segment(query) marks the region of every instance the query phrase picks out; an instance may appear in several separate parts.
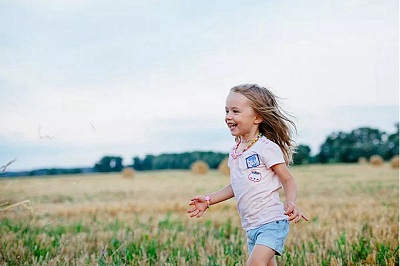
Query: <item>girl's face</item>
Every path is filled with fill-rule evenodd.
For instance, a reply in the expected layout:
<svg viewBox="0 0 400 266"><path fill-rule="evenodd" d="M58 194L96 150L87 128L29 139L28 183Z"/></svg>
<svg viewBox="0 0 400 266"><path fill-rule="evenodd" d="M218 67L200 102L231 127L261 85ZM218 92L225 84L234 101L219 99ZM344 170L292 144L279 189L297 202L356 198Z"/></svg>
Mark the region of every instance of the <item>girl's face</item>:
<svg viewBox="0 0 400 266"><path fill-rule="evenodd" d="M259 132L258 127L262 120L260 116L253 109L250 105L249 99L242 94L231 91L228 95L226 101L226 105L225 110L226 112L225 121L229 128L233 136L242 136L245 140L253 139Z"/></svg>

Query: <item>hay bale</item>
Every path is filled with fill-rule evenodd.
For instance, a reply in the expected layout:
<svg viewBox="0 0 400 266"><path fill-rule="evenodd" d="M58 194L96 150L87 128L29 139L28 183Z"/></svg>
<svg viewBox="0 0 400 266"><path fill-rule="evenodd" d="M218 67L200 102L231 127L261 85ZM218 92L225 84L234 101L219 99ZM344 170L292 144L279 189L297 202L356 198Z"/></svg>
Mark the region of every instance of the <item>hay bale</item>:
<svg viewBox="0 0 400 266"><path fill-rule="evenodd" d="M369 159L371 165L376 166L382 166L384 162L383 158L379 155L374 155L370 157L370 161Z"/></svg>
<svg viewBox="0 0 400 266"><path fill-rule="evenodd" d="M207 163L201 160L198 160L191 165L191 169L192 173L196 174L197 175L204 175L208 173L209 169L209 167Z"/></svg>
<svg viewBox="0 0 400 266"><path fill-rule="evenodd" d="M135 174L135 170L131 167L126 167L122 170L121 174L122 172L122 177L127 178L133 178Z"/></svg>
<svg viewBox="0 0 400 266"><path fill-rule="evenodd" d="M228 157L226 158L220 162L219 166L218 167L219 172L223 175L228 175L230 174L230 170L228 164Z"/></svg>
<svg viewBox="0 0 400 266"><path fill-rule="evenodd" d="M391 167L397 169L399 168L399 155L395 155L395 157L394 155L390 161Z"/></svg>
<svg viewBox="0 0 400 266"><path fill-rule="evenodd" d="M367 158L363 157L359 157L361 158L358 158L358 163L361 164L366 164L367 162Z"/></svg>

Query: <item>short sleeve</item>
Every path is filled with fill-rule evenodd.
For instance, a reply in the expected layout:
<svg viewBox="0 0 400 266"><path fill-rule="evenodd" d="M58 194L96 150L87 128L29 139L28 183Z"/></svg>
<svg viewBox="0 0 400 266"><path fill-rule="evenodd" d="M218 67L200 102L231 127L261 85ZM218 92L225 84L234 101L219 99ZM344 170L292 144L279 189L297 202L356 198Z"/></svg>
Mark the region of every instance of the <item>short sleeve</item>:
<svg viewBox="0 0 400 266"><path fill-rule="evenodd" d="M231 168L232 159L233 159L231 155L230 154L229 152L228 159L228 167Z"/></svg>
<svg viewBox="0 0 400 266"><path fill-rule="evenodd" d="M285 162L281 148L275 143L269 140L265 139L263 139L263 146L261 152L261 158L265 165L269 168L277 164L284 163L286 163Z"/></svg>

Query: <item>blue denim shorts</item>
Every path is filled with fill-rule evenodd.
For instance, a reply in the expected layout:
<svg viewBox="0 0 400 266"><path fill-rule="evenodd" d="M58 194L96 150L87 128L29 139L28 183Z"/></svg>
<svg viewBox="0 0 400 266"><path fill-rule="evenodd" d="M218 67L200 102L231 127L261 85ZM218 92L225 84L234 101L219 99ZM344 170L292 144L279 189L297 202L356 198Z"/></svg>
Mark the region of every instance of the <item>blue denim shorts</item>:
<svg viewBox="0 0 400 266"><path fill-rule="evenodd" d="M261 245L266 246L274 250L276 255L281 255L284 249L284 244L288 234L289 230L289 222L286 218L285 220L274 221L253 229L247 230L247 237L248 251L250 255L255 245Z"/></svg>

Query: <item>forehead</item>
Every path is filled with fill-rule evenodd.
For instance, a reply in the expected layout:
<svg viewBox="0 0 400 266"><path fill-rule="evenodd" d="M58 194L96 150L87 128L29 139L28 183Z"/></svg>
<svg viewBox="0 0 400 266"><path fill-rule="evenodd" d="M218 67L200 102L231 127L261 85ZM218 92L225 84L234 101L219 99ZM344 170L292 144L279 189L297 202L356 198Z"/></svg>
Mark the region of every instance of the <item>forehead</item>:
<svg viewBox="0 0 400 266"><path fill-rule="evenodd" d="M231 91L228 95L226 99L226 107L237 107L241 108L245 107L250 106L250 100L246 97L240 93L233 92Z"/></svg>

